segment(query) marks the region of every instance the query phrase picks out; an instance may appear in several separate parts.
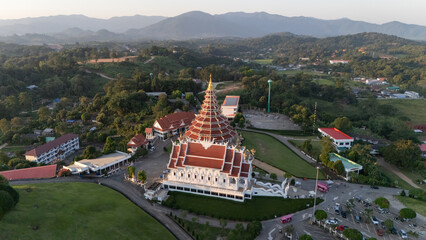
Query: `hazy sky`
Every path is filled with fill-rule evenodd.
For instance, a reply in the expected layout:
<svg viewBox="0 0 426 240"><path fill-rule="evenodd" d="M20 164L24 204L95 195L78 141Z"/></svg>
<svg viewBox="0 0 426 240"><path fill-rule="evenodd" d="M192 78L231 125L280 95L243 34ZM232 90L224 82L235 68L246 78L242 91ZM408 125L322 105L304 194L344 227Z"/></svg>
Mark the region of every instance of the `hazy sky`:
<svg viewBox="0 0 426 240"><path fill-rule="evenodd" d="M374 23L383 23L391 21L399 21L413 24L426 25L426 0L259 0L164 0L49 0L2 0L0 7L0 19L14 19L19 18L58 15L82 14L90 17L103 18L108 18L116 16L147 15L175 16L188 11L199 10L213 14L217 14L236 11L253 12L263 11L286 16L306 16L324 19L336 19L345 17L355 20L367 21Z"/></svg>

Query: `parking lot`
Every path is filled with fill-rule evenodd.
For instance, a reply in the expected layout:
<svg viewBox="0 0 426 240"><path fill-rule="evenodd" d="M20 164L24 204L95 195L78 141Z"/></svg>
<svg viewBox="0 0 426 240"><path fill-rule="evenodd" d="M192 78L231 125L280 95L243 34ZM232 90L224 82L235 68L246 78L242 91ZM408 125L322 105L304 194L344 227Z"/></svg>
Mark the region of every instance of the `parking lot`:
<svg viewBox="0 0 426 240"><path fill-rule="evenodd" d="M352 184L341 181L337 181L330 185L330 191L327 193L318 192L317 195L325 200L315 208L326 210L329 219L331 218L336 219L338 226L342 225L359 230L366 238L371 237L388 240L395 239L401 239L399 232L402 228L405 232L412 231L419 233L418 238L408 235L408 239L426 239L426 235L420 235L426 231L425 222L420 216L415 219L408 222L402 222L399 220L394 220L399 214L399 209L403 206L394 204L392 195L398 195L401 189L381 187L377 189L373 189L366 185ZM293 225L296 239L301 235L306 234L313 236L315 240L339 239L319 226L310 224L313 210L312 208L294 214L292 223L281 224L278 218L262 222L264 228L261 234L257 239L285 239L283 234L279 232L280 227L284 232L284 228L288 225ZM393 220L394 225L398 232L397 236L388 232L384 229L383 236L378 236L376 229L383 229L381 223L387 219ZM377 206L372 202L379 197L385 197L391 202L389 212L387 213L379 213ZM347 211L346 218L343 218L341 214L335 212L336 203L345 208L348 202L352 203ZM309 191L314 189L315 180L302 181L302 189ZM376 217L379 221L378 225L373 225L367 215ZM355 218L358 214L362 219L358 224ZM371 202L371 206L366 207L364 202ZM371 213L365 214L366 209L371 209ZM415 223L416 227L409 226ZM353 198L359 198L359 202Z"/></svg>

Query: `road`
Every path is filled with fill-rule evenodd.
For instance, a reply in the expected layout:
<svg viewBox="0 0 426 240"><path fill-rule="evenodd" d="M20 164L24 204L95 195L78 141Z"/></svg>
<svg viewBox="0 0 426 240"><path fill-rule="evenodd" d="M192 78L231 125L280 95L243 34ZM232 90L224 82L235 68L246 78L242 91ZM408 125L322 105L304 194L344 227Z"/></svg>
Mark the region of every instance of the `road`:
<svg viewBox="0 0 426 240"><path fill-rule="evenodd" d="M393 173L399 177L410 185L415 188L421 188L417 185L409 178L398 169L390 164L384 161L385 160L381 157L377 157L377 164L378 164L387 170Z"/></svg>
<svg viewBox="0 0 426 240"><path fill-rule="evenodd" d="M0 150L7 146L8 144L9 143L5 143L0 146Z"/></svg>

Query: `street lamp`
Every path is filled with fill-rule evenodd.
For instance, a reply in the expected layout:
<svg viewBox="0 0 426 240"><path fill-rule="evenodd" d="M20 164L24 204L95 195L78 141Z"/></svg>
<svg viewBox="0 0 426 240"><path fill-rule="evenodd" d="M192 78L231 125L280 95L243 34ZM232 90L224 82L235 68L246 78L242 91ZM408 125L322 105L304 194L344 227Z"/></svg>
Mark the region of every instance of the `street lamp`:
<svg viewBox="0 0 426 240"><path fill-rule="evenodd" d="M271 86L272 80L270 79L268 80L269 88L268 103L268 111L267 111L269 114L270 110L270 100L271 90Z"/></svg>
<svg viewBox="0 0 426 240"><path fill-rule="evenodd" d="M315 219L315 214L314 216L315 212L316 202L318 183L318 179L319 167L316 167L317 171L316 176L315 189L314 204L313 210L312 219Z"/></svg>

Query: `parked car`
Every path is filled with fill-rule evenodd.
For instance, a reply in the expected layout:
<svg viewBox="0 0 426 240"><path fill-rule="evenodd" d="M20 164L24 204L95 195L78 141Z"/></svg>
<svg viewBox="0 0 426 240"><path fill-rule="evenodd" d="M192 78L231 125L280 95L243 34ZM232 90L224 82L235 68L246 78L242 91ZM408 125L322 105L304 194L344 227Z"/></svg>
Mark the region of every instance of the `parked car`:
<svg viewBox="0 0 426 240"><path fill-rule="evenodd" d="M362 222L361 221L361 217L358 215L355 216L355 221L358 223Z"/></svg>
<svg viewBox="0 0 426 240"><path fill-rule="evenodd" d="M372 216L371 219L374 225L378 225L379 223L379 222L375 216Z"/></svg>
<svg viewBox="0 0 426 240"><path fill-rule="evenodd" d="M391 233L395 235L399 232L397 230L394 226L391 230Z"/></svg>
<svg viewBox="0 0 426 240"><path fill-rule="evenodd" d="M341 231L345 230L345 226L343 225L337 225L336 228L336 230L341 230Z"/></svg>
<svg viewBox="0 0 426 240"><path fill-rule="evenodd" d="M381 222L380 222L382 229L386 229L385 223L383 221Z"/></svg>
<svg viewBox="0 0 426 240"><path fill-rule="evenodd" d="M358 202L361 202L361 198L357 196L352 197Z"/></svg>
<svg viewBox="0 0 426 240"><path fill-rule="evenodd" d="M335 209L335 212L338 216L340 213L339 206L337 205L333 208Z"/></svg>
<svg viewBox="0 0 426 240"><path fill-rule="evenodd" d="M341 210L341 213L340 213L343 218L346 218L347 217L346 212L347 211Z"/></svg>
<svg viewBox="0 0 426 240"><path fill-rule="evenodd" d="M379 187L374 185L369 186L373 189L379 189Z"/></svg>
<svg viewBox="0 0 426 240"><path fill-rule="evenodd" d="M338 224L336 220L332 219L327 219L325 222L325 224Z"/></svg>
<svg viewBox="0 0 426 240"><path fill-rule="evenodd" d="M381 229L376 229L378 236L383 236L383 230Z"/></svg>
<svg viewBox="0 0 426 240"><path fill-rule="evenodd" d="M400 232L401 238L404 239L408 239L408 237L405 231L401 229Z"/></svg>

